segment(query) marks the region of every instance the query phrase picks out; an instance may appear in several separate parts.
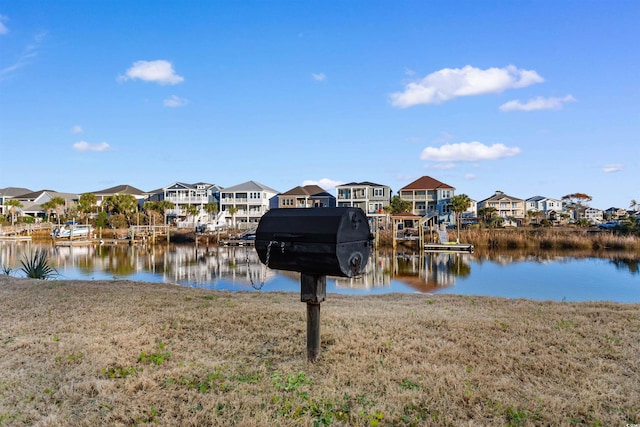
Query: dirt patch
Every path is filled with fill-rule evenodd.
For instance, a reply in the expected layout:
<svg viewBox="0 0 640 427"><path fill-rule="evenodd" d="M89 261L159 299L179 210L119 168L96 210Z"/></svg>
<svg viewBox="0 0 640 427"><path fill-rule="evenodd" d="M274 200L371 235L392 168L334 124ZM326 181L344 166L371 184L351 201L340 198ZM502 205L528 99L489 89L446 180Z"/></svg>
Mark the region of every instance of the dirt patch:
<svg viewBox="0 0 640 427"><path fill-rule="evenodd" d="M0 276L0 425L94 426L151 424L193 426L209 425L280 426L317 425L622 425L640 423L640 304L560 303L446 295L389 295L360 297L329 294L322 306L322 350L318 364L306 362L306 310L297 293L236 293L208 291L165 284L122 281L40 281Z"/></svg>

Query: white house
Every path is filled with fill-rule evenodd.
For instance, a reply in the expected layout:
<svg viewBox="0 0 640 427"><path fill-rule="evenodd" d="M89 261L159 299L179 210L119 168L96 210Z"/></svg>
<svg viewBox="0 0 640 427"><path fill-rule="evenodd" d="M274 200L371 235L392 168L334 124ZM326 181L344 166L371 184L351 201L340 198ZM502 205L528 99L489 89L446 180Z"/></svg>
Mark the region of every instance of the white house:
<svg viewBox="0 0 640 427"><path fill-rule="evenodd" d="M250 181L223 189L220 193L220 212L226 225L242 229L250 229L256 227L260 219L269 209L271 199L279 194L278 191L254 181ZM231 208L235 208L236 212L232 214Z"/></svg>
<svg viewBox="0 0 640 427"><path fill-rule="evenodd" d="M174 203L174 208L168 210L164 213L169 218L174 218L180 225L189 227L204 223L211 223L215 222L217 218L211 216L206 210L206 205L210 203L219 204L219 193L222 188L214 184L205 183L201 182L193 184L189 184L181 182L176 182L164 188L157 199L168 201ZM189 206L197 206L198 212L195 216L191 216L186 213Z"/></svg>
<svg viewBox="0 0 640 427"><path fill-rule="evenodd" d="M584 218L588 220L591 224L598 224L604 221L604 211L591 207L587 207L584 211Z"/></svg>

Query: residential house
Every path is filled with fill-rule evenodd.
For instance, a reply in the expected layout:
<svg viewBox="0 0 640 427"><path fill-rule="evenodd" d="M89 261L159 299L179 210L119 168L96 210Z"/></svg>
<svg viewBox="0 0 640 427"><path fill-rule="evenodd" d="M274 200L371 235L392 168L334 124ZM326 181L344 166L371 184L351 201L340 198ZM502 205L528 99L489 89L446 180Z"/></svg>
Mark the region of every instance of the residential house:
<svg viewBox="0 0 640 427"><path fill-rule="evenodd" d="M564 208L564 204L561 200L540 196L535 196L525 200L525 215L530 211L543 213L546 220L547 219L553 221L557 219L559 213L563 212Z"/></svg>
<svg viewBox="0 0 640 427"><path fill-rule="evenodd" d="M278 191L254 181L250 181L223 189L220 193L220 210L222 218L226 225L243 229L250 229L256 227L261 217L269 210L270 204L270 200L279 194ZM236 212L232 214L231 208L235 208Z"/></svg>
<svg viewBox="0 0 640 427"><path fill-rule="evenodd" d="M336 207L336 198L322 188L316 185L307 185L305 186L297 186L286 192L278 195L274 199L276 208L301 208L324 207Z"/></svg>
<svg viewBox="0 0 640 427"><path fill-rule="evenodd" d="M5 201L13 198L20 195L30 193L33 191L26 188L12 187L8 187L0 189L0 215L8 215L10 208L10 206L5 206Z"/></svg>
<svg viewBox="0 0 640 427"><path fill-rule="evenodd" d="M89 194L93 194L96 198L96 206L99 207L101 206L106 198L124 194L132 195L136 199L139 206L141 206L148 194L137 188L132 186L126 185L119 185L113 187L102 190L88 192Z"/></svg>
<svg viewBox="0 0 640 427"><path fill-rule="evenodd" d="M598 224L604 221L604 211L591 207L586 207L584 210L584 218L585 218L592 224Z"/></svg>
<svg viewBox="0 0 640 427"><path fill-rule="evenodd" d="M453 211L450 207L450 200L455 194L455 188L429 176L423 176L402 188L398 191L400 198L411 203L412 209L412 213L421 216L426 216L432 218L437 218L438 223L451 224L455 224L455 215Z"/></svg>
<svg viewBox="0 0 640 427"><path fill-rule="evenodd" d="M337 196L337 205L340 207L358 207L362 209L368 217L373 217L385 215L384 208L390 205L391 195L392 190L389 186L368 182L353 182L336 186Z"/></svg>
<svg viewBox="0 0 640 427"><path fill-rule="evenodd" d="M221 215L219 210L217 214L210 215L207 211L206 206L210 203L214 203L219 207L221 187L215 184L206 183L202 182L191 184L180 182L175 182L170 185L154 192L154 194L147 200L154 201L167 201L173 203L174 207L165 211L165 216L167 221L175 223L182 227L192 227L202 223L214 224L219 220ZM188 210L189 206L196 206L199 212L195 215L189 215Z"/></svg>
<svg viewBox="0 0 640 427"><path fill-rule="evenodd" d="M477 208L478 202L474 199L470 199L470 204L468 209L460 215L461 219L461 224L472 224L477 223Z"/></svg>
<svg viewBox="0 0 640 427"><path fill-rule="evenodd" d="M41 190L39 191L31 192L24 194L14 196L13 199L20 201L22 206L19 210L21 215L26 215L41 219L46 218L49 214L46 209L42 207L42 204L46 203L55 198L60 198L65 201L64 206L60 206L57 212L50 212L55 216L67 211L76 205L79 199L79 194L62 193L51 190Z"/></svg>
<svg viewBox="0 0 640 427"><path fill-rule="evenodd" d="M619 219L627 216L627 210L622 208L611 207L607 209L604 212L605 217L609 220L617 220Z"/></svg>
<svg viewBox="0 0 640 427"><path fill-rule="evenodd" d="M521 220L525 218L525 201L522 199L507 195L500 191L496 191L494 195L479 202L478 203L478 210L485 208L495 208L498 216L509 220L513 219L517 220Z"/></svg>

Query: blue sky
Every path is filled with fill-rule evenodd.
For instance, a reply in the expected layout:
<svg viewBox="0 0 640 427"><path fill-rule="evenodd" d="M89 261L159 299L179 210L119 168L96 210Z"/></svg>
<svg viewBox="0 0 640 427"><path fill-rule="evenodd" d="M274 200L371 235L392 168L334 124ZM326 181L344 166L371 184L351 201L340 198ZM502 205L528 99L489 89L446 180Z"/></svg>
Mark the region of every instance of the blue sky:
<svg viewBox="0 0 640 427"><path fill-rule="evenodd" d="M632 199L640 200L640 48L640 2L636 1L227 1L0 1L0 188L12 186L82 193L126 183L147 191L177 182L210 182L226 187L253 179L282 192L302 184L317 183L330 190L337 182L370 181L391 186L394 192L422 175L429 175L480 201L498 190L522 199L538 195L558 198L577 191L591 195L594 208L628 207Z"/></svg>

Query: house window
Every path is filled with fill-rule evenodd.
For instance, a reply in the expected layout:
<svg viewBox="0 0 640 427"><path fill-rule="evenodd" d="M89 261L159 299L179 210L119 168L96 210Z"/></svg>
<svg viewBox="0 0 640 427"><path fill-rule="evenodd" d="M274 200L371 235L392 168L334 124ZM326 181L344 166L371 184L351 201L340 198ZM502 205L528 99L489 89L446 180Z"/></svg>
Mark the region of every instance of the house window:
<svg viewBox="0 0 640 427"><path fill-rule="evenodd" d="M374 188L373 195L374 193L374 197L383 197L384 195L384 189L382 188Z"/></svg>

